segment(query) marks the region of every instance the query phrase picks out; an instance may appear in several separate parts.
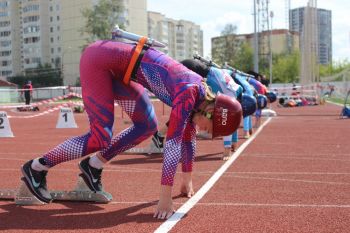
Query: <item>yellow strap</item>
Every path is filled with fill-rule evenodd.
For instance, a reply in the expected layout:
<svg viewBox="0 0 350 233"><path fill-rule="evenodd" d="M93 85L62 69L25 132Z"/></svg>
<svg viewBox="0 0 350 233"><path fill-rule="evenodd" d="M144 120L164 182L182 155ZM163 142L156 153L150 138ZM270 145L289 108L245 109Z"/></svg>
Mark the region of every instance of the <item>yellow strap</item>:
<svg viewBox="0 0 350 233"><path fill-rule="evenodd" d="M142 51L142 50L144 46L147 41L147 37L143 37L141 38L140 38L136 47L131 58L130 62L128 66L125 74L123 78L123 80L124 84L129 85L131 77L132 72L139 56Z"/></svg>

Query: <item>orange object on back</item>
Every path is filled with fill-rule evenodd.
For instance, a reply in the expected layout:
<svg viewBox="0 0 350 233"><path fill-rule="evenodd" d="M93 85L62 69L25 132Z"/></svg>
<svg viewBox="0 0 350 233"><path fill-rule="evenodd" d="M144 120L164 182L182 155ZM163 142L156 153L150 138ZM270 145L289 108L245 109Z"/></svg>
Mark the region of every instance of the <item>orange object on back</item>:
<svg viewBox="0 0 350 233"><path fill-rule="evenodd" d="M132 56L129 64L126 71L125 76L124 74L123 80L124 84L129 85L131 77L132 72L137 61L137 60L141 53L144 46L147 41L147 37L142 37L138 42Z"/></svg>

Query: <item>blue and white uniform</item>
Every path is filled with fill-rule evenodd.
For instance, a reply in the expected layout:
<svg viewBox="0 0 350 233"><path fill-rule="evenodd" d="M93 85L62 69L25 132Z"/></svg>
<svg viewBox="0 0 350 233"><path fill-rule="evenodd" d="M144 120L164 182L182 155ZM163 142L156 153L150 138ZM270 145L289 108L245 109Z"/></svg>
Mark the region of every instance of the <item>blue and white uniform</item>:
<svg viewBox="0 0 350 233"><path fill-rule="evenodd" d="M254 96L254 89L249 83L247 80L247 77L243 74L237 72L235 73L234 74L234 78L237 83L243 87L245 95L246 94L252 96ZM245 131L249 131L251 128L252 130L252 118L251 116L247 116L243 118L243 130ZM233 71L229 70L226 71L232 75L233 75Z"/></svg>
<svg viewBox="0 0 350 233"><path fill-rule="evenodd" d="M220 92L234 98L236 98L242 94L243 90L243 88L235 82L227 71L223 69L219 69L215 67L210 67L209 73L207 75L206 79L206 83L211 87L212 91L216 94ZM233 135L225 136L223 137L224 143L224 147L231 147L232 142L237 142L238 140L238 136L237 131L232 134Z"/></svg>

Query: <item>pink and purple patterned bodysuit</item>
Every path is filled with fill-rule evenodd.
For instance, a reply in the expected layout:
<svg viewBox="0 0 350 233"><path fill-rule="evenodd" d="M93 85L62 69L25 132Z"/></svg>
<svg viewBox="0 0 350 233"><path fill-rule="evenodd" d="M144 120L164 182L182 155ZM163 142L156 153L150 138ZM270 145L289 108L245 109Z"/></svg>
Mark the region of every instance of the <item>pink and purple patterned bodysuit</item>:
<svg viewBox="0 0 350 233"><path fill-rule="evenodd" d="M153 134L157 129L157 121L153 106L149 99L147 89L163 102L172 107L167 138L165 145L161 185L173 185L177 164L182 161L182 171L191 172L195 151L195 126L191 121L192 110L197 108L204 101L205 91L201 77L160 51L150 48L145 52L136 75L137 83L132 81L127 87L122 81L136 44L131 44L112 41L97 41L85 49L80 60L80 75L84 105L88 115L90 124L90 132L84 135L70 138L43 156L47 165L51 167L63 162L79 158L100 150L102 157L108 161L120 153L139 144ZM116 135L112 136L112 128L114 121L114 101L116 101L131 118L133 125Z"/></svg>

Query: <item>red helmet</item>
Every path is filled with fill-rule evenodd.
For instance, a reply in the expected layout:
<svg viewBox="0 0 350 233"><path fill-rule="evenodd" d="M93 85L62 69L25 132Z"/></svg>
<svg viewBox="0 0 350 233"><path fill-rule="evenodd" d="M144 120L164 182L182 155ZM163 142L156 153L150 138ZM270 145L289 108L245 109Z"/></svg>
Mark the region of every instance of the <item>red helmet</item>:
<svg viewBox="0 0 350 233"><path fill-rule="evenodd" d="M215 101L213 121L213 133L212 131L213 138L220 136L226 136L231 134L236 131L240 124L242 115L242 109L240 103L235 99L226 95L218 94Z"/></svg>

